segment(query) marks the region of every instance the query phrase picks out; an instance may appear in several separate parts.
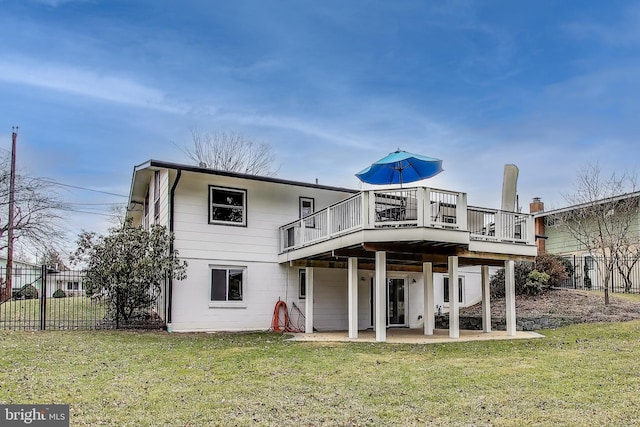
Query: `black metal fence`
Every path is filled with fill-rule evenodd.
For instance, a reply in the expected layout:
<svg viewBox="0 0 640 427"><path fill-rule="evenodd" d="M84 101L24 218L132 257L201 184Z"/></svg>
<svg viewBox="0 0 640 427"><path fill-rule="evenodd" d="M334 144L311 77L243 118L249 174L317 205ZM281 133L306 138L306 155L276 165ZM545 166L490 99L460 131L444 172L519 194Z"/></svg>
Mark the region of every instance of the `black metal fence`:
<svg viewBox="0 0 640 427"><path fill-rule="evenodd" d="M615 259L587 255L583 256L563 256L569 277L562 285L561 287L579 289L603 290L606 278L608 275L608 287L609 291L621 293L640 293L640 261L630 257Z"/></svg>
<svg viewBox="0 0 640 427"><path fill-rule="evenodd" d="M115 329L135 328L144 329L160 329L164 327L166 283L152 306L143 309L134 316L126 316L117 309L116 299L104 293L92 293L87 291L87 284L84 270L71 270L59 271L43 267L23 265L19 267L15 265L9 277L6 267L0 267L0 329L19 330L60 330Z"/></svg>

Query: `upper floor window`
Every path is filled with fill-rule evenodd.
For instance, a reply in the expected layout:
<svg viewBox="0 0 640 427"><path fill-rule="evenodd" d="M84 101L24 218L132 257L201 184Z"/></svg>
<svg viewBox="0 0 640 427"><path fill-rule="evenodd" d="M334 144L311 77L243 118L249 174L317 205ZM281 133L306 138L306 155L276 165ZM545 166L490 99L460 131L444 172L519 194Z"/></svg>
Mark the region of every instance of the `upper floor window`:
<svg viewBox="0 0 640 427"><path fill-rule="evenodd" d="M154 221L156 224L159 220L160 214L160 171L155 171L154 174Z"/></svg>
<svg viewBox="0 0 640 427"><path fill-rule="evenodd" d="M221 224L243 226L247 226L246 211L247 190L210 186L209 189L209 200L210 204L209 217L209 223L214 224Z"/></svg>
<svg viewBox="0 0 640 427"><path fill-rule="evenodd" d="M314 213L314 198L300 197L299 202L299 211L300 218L304 218ZM305 221L305 226L313 228L315 227L315 218L311 218Z"/></svg>
<svg viewBox="0 0 640 427"><path fill-rule="evenodd" d="M144 202L143 213L143 229L148 230L150 225L149 222L149 210L150 212L149 203L149 192L147 192L145 196Z"/></svg>

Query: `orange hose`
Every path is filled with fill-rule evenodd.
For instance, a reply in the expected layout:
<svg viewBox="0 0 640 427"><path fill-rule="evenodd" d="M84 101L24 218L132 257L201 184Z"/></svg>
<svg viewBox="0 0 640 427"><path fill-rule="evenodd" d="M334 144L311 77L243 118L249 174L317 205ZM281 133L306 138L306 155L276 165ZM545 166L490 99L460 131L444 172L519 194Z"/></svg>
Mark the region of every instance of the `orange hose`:
<svg viewBox="0 0 640 427"><path fill-rule="evenodd" d="M291 332L288 310L285 301L279 300L276 304L274 309L274 313L272 321L272 330L276 332ZM281 325L280 320L280 310L284 310L284 324Z"/></svg>

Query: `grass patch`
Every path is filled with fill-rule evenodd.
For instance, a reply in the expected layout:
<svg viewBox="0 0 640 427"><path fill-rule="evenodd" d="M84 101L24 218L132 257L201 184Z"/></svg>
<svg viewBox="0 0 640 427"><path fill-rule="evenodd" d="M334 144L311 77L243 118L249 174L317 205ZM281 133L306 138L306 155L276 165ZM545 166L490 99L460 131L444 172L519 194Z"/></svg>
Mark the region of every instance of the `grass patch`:
<svg viewBox="0 0 640 427"><path fill-rule="evenodd" d="M630 293L613 293L609 295L613 300L617 299L634 302L640 303L640 294Z"/></svg>
<svg viewBox="0 0 640 427"><path fill-rule="evenodd" d="M288 342L280 335L266 333L246 334L169 334L157 332L102 331L52 332L0 332L0 403L70 403L72 425L423 425L552 425L632 425L640 423L640 406L629 403L636 401L640 390L640 345L640 322L603 324L583 324L545 332L545 339L416 345L353 343L314 343Z"/></svg>
<svg viewBox="0 0 640 427"><path fill-rule="evenodd" d="M98 327L105 317L106 311L106 305L104 301L83 296L60 298L46 298L46 323L48 328L59 329L92 328ZM0 328L7 329L39 329L41 317L41 298L36 299L10 300L0 304Z"/></svg>

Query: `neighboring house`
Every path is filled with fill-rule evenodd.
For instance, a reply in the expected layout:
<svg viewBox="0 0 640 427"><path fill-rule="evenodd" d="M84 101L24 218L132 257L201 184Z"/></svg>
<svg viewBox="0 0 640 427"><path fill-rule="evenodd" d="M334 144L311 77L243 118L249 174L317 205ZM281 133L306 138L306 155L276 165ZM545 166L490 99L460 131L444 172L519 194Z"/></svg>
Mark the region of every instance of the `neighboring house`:
<svg viewBox="0 0 640 427"><path fill-rule="evenodd" d="M14 259L12 263L12 271L13 269L11 286L13 295L25 286L30 285L34 286L40 294L41 290L41 267L35 264ZM7 258L0 258L0 285L3 291L2 294L4 294L4 290L7 285Z"/></svg>
<svg viewBox="0 0 640 427"><path fill-rule="evenodd" d="M50 298L56 290L60 289L64 291L67 296L80 296L84 295L84 287L83 283L85 274L83 271L65 270L59 270L49 267L46 272L47 282L46 293L46 297ZM41 295L42 289L42 265L15 260L13 262L12 293L14 294L25 285L32 285L38 290L38 294ZM6 258L0 258L0 283L2 287L6 286Z"/></svg>
<svg viewBox="0 0 640 427"><path fill-rule="evenodd" d="M514 260L532 260L536 253L532 215L466 206L466 193L418 187L360 191L258 176L218 171L200 167L151 160L134 168L128 214L138 224L147 227L155 223L167 226L175 235L174 247L180 258L188 262L187 279L172 282L164 298L166 310L160 314L171 326L173 331L230 331L263 330L270 328L275 304L282 299L290 308L295 304L305 314L305 330L348 330L350 338L357 337L359 329L375 328L377 341L386 341L386 327L422 327L427 335L433 334L434 318L439 306L451 312L450 336L459 337L458 310L461 304L485 303L485 331L490 331L489 280L489 267L505 267L512 272ZM512 275L507 274L507 328L510 335L515 334L515 307Z"/></svg>
<svg viewBox="0 0 640 427"><path fill-rule="evenodd" d="M61 290L65 292L65 296L69 297L76 296L85 296L84 282L85 272L80 270L58 270L54 268L49 268L47 271L47 289L46 291L47 297L52 297L57 290Z"/></svg>
<svg viewBox="0 0 640 427"><path fill-rule="evenodd" d="M563 214L584 207L584 205L574 205L545 212L544 204L540 198L535 198L530 205L530 212L534 215L536 235L540 238L537 241L539 253L547 253L561 256L570 262L573 266L573 272L567 284L572 287L587 288L598 290L603 289L604 275L604 264L602 258L606 252L600 248L594 251L590 251L586 248L570 233L562 222ZM600 201L600 203L612 203L640 198L640 192L633 192ZM625 283L619 271L615 268L610 275L615 291L624 289ZM632 238L639 239L640 233L640 211L632 221L632 225L628 233ZM631 270L624 273L632 277L640 278L640 265L634 265ZM616 215L615 209L611 209L611 215Z"/></svg>

